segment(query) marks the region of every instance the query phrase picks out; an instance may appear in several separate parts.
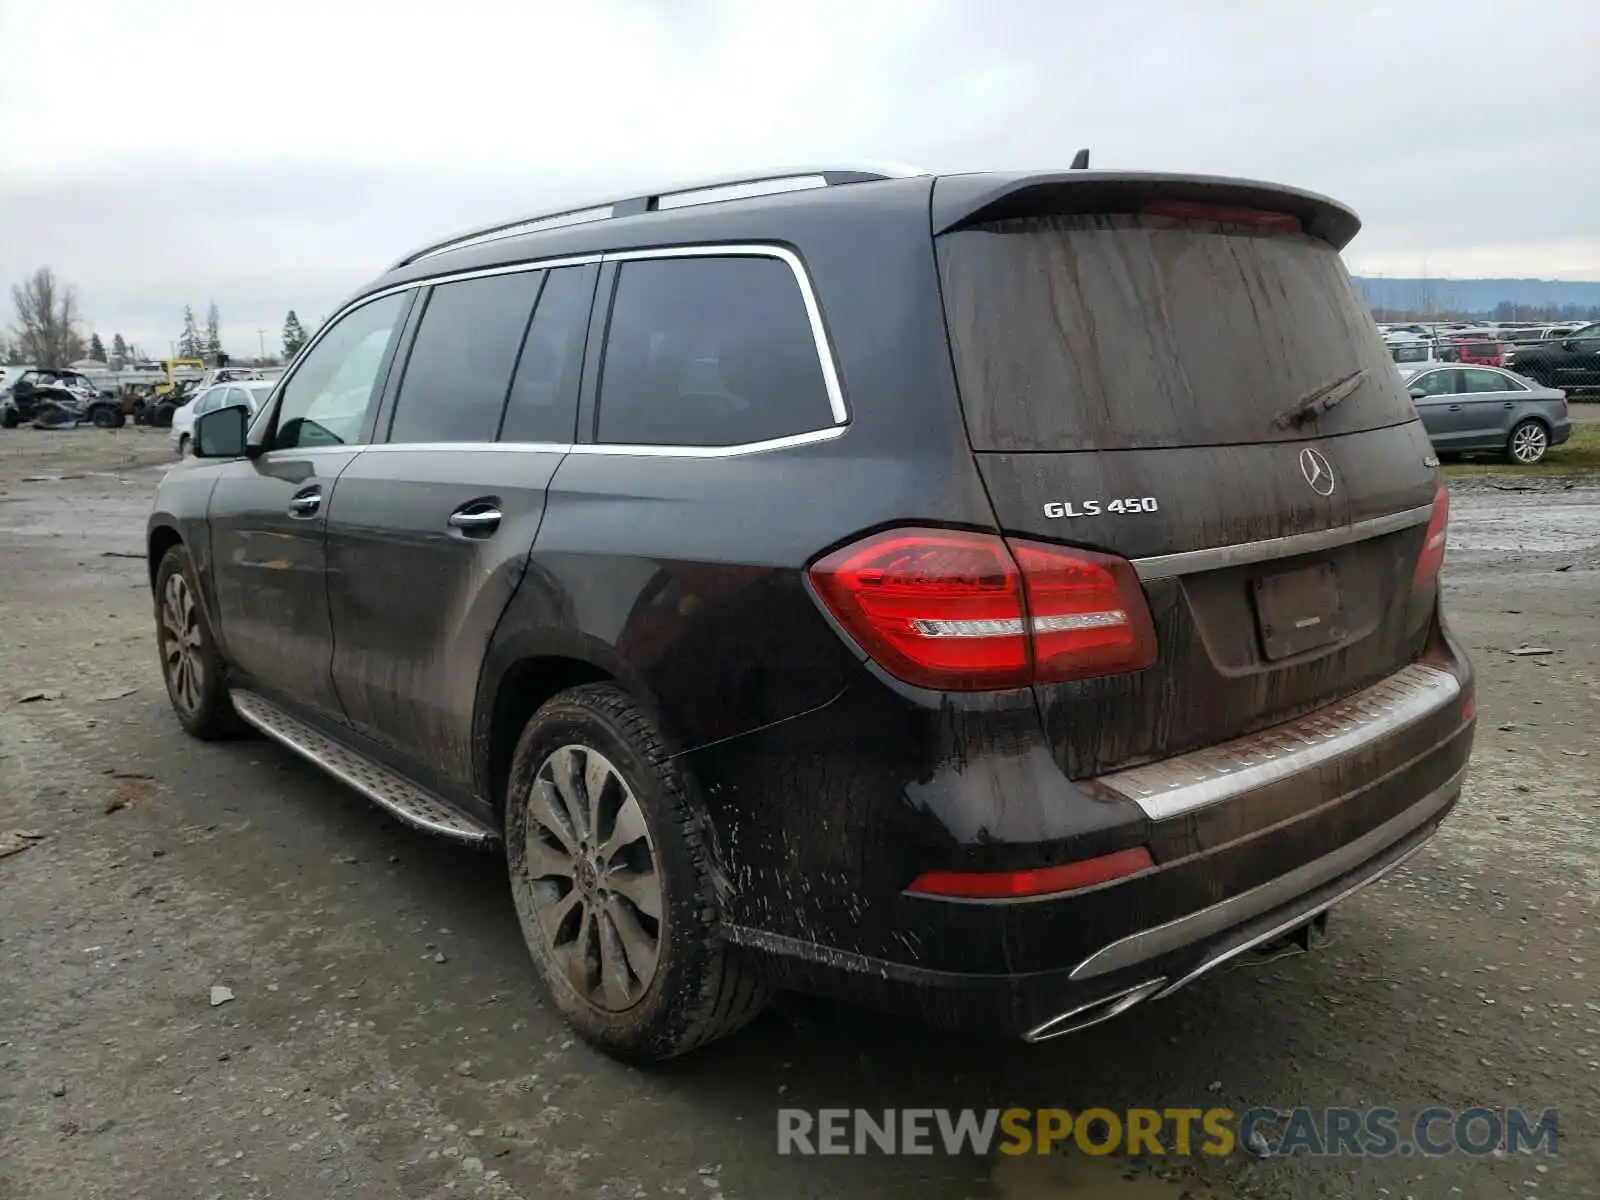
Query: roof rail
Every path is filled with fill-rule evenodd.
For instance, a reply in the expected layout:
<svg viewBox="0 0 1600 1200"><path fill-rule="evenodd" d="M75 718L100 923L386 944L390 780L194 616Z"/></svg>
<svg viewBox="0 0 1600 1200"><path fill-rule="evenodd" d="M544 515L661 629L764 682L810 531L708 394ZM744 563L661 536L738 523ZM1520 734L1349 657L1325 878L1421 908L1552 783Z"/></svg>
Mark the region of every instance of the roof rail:
<svg viewBox="0 0 1600 1200"><path fill-rule="evenodd" d="M540 214L482 228L475 229L440 242L431 243L393 263L392 271L444 252L542 230L683 207L809 189L920 176L929 172L898 164L874 163L785 168L693 181L652 192Z"/></svg>

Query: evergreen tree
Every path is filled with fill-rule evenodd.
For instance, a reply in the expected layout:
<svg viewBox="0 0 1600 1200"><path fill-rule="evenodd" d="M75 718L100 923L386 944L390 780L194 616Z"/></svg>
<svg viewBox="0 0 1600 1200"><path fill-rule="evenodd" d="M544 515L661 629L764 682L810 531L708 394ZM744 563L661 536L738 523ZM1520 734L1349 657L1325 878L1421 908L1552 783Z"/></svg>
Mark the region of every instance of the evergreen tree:
<svg viewBox="0 0 1600 1200"><path fill-rule="evenodd" d="M283 330L283 346L285 361L291 359L301 348L307 339L307 335L294 311L289 309Z"/></svg>
<svg viewBox="0 0 1600 1200"><path fill-rule="evenodd" d="M96 333L91 335L88 354L91 359L101 362L108 362L105 347L99 335Z"/></svg>
<svg viewBox="0 0 1600 1200"><path fill-rule="evenodd" d="M209 305L206 323L204 350L207 355L215 356L221 353L222 349L220 337L220 315L217 306L214 302Z"/></svg>
<svg viewBox="0 0 1600 1200"><path fill-rule="evenodd" d="M178 341L177 349L179 358L200 358L204 351L204 343L198 329L195 314L191 306L185 305L183 330Z"/></svg>
<svg viewBox="0 0 1600 1200"><path fill-rule="evenodd" d="M117 332L114 336L111 350L112 358L119 363L126 363L130 356L128 345L121 334Z"/></svg>

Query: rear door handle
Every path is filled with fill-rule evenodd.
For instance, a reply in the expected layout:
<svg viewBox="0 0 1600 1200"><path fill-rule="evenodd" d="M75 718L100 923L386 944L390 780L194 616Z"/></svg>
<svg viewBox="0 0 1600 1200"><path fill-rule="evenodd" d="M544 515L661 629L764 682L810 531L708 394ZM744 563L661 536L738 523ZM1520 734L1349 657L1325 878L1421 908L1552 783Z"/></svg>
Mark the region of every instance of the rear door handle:
<svg viewBox="0 0 1600 1200"><path fill-rule="evenodd" d="M1515 406L1515 402L1511 401L1507 401L1509 402L1504 402L1503 407L1506 409L1513 409Z"/></svg>
<svg viewBox="0 0 1600 1200"><path fill-rule="evenodd" d="M1448 406L1448 411L1456 412L1457 411L1462 411L1463 406L1459 404L1452 404Z"/></svg>
<svg viewBox="0 0 1600 1200"><path fill-rule="evenodd" d="M311 487L295 495L289 502L289 512L291 516L300 517L305 517L313 515L318 511L321 501L320 487Z"/></svg>
<svg viewBox="0 0 1600 1200"><path fill-rule="evenodd" d="M468 534L486 535L493 533L499 526L503 518L503 513L498 508L486 506L471 505L452 513L448 519L449 526Z"/></svg>

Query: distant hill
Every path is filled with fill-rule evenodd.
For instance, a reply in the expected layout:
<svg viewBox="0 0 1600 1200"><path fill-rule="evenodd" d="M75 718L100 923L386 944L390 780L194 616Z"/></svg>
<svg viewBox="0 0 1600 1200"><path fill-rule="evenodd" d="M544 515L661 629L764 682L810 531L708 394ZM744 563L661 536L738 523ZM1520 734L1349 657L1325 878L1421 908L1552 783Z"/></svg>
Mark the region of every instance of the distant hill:
<svg viewBox="0 0 1600 1200"><path fill-rule="evenodd" d="M1356 277L1356 283L1373 308L1492 314L1499 307L1573 309L1567 316L1600 316L1600 297L1600 281L1575 281L1505 278L1465 279L1434 279L1379 277ZM1501 319L1516 319L1512 313L1500 313Z"/></svg>

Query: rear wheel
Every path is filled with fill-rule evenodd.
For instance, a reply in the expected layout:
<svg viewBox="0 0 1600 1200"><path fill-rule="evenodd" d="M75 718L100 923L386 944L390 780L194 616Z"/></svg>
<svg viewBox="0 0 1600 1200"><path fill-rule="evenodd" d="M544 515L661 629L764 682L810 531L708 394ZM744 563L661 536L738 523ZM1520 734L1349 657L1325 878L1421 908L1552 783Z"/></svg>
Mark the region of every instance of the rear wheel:
<svg viewBox="0 0 1600 1200"><path fill-rule="evenodd" d="M178 456L181 458L187 457L190 453L190 438L188 434L181 434L178 443Z"/></svg>
<svg viewBox="0 0 1600 1200"><path fill-rule="evenodd" d="M192 560L185 546L175 545L166 552L157 571L155 593L158 645L169 698L181 724L194 738L214 740L242 732L244 725L236 713L223 680L222 663L201 604Z"/></svg>
<svg viewBox="0 0 1600 1200"><path fill-rule="evenodd" d="M558 1008L583 1038L610 1054L636 1062L672 1058L739 1029L763 1009L770 989L730 953L714 931L717 910L706 822L652 721L632 698L612 684L592 684L565 691L544 705L527 724L515 752L507 794L506 844L513 894L529 951Z"/></svg>
<svg viewBox="0 0 1600 1200"><path fill-rule="evenodd" d="M91 419L94 426L98 428L118 428L125 424L126 418L120 410L109 405L102 405L93 410Z"/></svg>
<svg viewBox="0 0 1600 1200"><path fill-rule="evenodd" d="M13 429L17 427L19 423L18 413L14 407L7 407L3 414L0 414L0 425L7 429Z"/></svg>
<svg viewBox="0 0 1600 1200"><path fill-rule="evenodd" d="M1540 462L1545 456L1549 447L1549 432L1540 420L1529 418L1518 423L1513 429L1508 439L1506 452L1508 460L1519 465L1530 465Z"/></svg>

